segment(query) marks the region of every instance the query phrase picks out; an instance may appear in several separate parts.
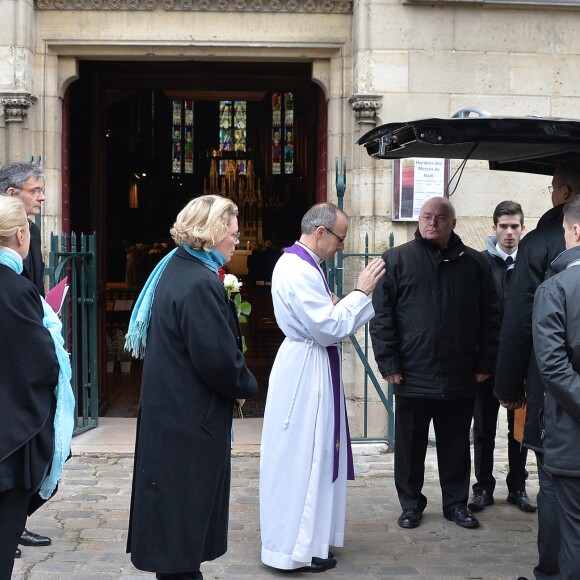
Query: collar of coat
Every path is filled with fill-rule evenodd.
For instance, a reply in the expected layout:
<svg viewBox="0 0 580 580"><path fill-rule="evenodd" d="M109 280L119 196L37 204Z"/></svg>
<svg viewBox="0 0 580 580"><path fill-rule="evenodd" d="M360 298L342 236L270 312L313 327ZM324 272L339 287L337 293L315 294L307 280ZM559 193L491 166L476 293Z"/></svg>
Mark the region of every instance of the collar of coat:
<svg viewBox="0 0 580 580"><path fill-rule="evenodd" d="M553 261L550 266L549 272L549 276L555 275L560 272L573 265L579 265L576 263L580 258L580 246L575 246L560 253Z"/></svg>
<svg viewBox="0 0 580 580"><path fill-rule="evenodd" d="M565 204L560 204L555 206L543 214L537 224L536 229L543 227L549 223L556 221L560 221L560 226L563 218L563 209Z"/></svg>
<svg viewBox="0 0 580 580"><path fill-rule="evenodd" d="M435 244L423 238L418 228L416 229L415 235L415 239L431 251L439 255L444 260L452 260L461 256L465 251L465 246L460 237L453 231L452 232L448 243L446 247L442 249Z"/></svg>

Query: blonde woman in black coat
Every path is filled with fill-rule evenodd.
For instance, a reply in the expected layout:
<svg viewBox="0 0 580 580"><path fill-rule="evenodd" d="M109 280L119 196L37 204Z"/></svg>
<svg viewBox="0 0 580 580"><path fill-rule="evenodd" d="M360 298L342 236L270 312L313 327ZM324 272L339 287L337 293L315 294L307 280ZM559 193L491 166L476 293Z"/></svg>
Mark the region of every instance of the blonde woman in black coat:
<svg viewBox="0 0 580 580"><path fill-rule="evenodd" d="M53 340L49 331L43 324L43 306L38 292L32 282L21 275L30 242L29 223L21 199L0 195L0 319L0 336L4 337L0 355L0 579L5 580L11 577L16 549L26 521L30 499L40 488L47 475L54 453L54 419L56 407L55 390L59 376L59 365Z"/></svg>
<svg viewBox="0 0 580 580"><path fill-rule="evenodd" d="M135 457L133 488L127 549L135 566L140 569L157 573L158 580L201 579L200 564L226 553L230 486L231 427L235 400L255 396L258 383L246 366L241 346L241 332L235 308L218 276L218 269L231 258L239 241L237 208L233 202L219 196L202 196L191 201L178 215L171 234L178 247L157 266L141 294L132 317L127 344L136 353L145 353Z"/></svg>

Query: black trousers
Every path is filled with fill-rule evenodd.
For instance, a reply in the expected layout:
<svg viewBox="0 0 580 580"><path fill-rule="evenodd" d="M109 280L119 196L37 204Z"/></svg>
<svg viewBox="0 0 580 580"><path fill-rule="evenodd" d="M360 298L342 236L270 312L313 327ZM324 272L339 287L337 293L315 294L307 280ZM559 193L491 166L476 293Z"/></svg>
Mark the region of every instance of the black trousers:
<svg viewBox="0 0 580 580"><path fill-rule="evenodd" d="M580 576L580 505L578 499L580 495L580 477L570 477L552 474L552 480L556 498L559 508L559 518L561 538L559 555L558 559L559 565L559 580L577 580Z"/></svg>
<svg viewBox="0 0 580 580"><path fill-rule="evenodd" d="M493 475L495 441L499 406L499 402L493 395L493 382L488 381L477 385L475 405L473 416L474 466L476 482L473 486L473 491L487 491L490 495L495 491L496 481ZM527 451L513 436L514 430L514 411L507 411L508 428L508 456L509 470L506 481L509 492L525 490L526 481L528 474L526 469Z"/></svg>
<svg viewBox="0 0 580 580"><path fill-rule="evenodd" d="M31 491L20 488L17 488L0 493L0 580L10 580L13 568L15 552L22 532L25 526L28 508L31 496Z"/></svg>
<svg viewBox="0 0 580 580"><path fill-rule="evenodd" d="M561 544L560 507L557 499L553 477L544 467L544 454L537 451L535 452L538 468L539 490L537 497L538 531L537 542L539 561L533 571L535 580L560 580L559 559Z"/></svg>
<svg viewBox="0 0 580 580"><path fill-rule="evenodd" d="M474 404L474 397L448 400L396 396L395 425L395 484L402 509L415 509L423 512L427 504L427 499L422 493L430 424L432 420L435 433L439 479L442 492L442 506L444 514L458 504L466 505L469 493L471 463L469 435Z"/></svg>

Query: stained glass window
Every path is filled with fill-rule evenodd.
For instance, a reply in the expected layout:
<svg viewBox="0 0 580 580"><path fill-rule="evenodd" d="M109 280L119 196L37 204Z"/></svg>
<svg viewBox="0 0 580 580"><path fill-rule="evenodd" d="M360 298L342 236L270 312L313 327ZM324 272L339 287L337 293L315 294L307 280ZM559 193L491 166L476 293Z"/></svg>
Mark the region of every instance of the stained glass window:
<svg viewBox="0 0 580 580"><path fill-rule="evenodd" d="M172 132L172 173L181 173L182 161L182 153L181 144L182 126L181 101L173 100L173 107Z"/></svg>
<svg viewBox="0 0 580 580"><path fill-rule="evenodd" d="M172 104L172 172L175 174L187 173L192 174L194 169L193 158L193 150L194 144L193 140L194 130L194 102L191 100L174 100Z"/></svg>
<svg viewBox="0 0 580 580"><path fill-rule="evenodd" d="M281 122L282 116L282 108L281 93L274 93L272 97L272 173L276 175L281 174L281 144L282 126Z"/></svg>
<svg viewBox="0 0 580 580"><path fill-rule="evenodd" d="M246 101L234 101L234 126L235 148L236 152L246 152L246 129L247 131L246 123L247 119L246 106Z"/></svg>
<svg viewBox="0 0 580 580"><path fill-rule="evenodd" d="M235 101L225 100L220 102L219 107L219 131L220 151L235 153L237 159L236 168L238 175L246 175L247 160L243 158L246 152L247 140L246 142L247 130L247 112L246 101ZM225 159L221 159L219 170L220 175L226 175L228 167Z"/></svg>
<svg viewBox="0 0 580 580"><path fill-rule="evenodd" d="M220 151L233 151L232 126L232 111L233 105L232 101L220 101L219 110L219 120L220 142Z"/></svg>
<svg viewBox="0 0 580 580"><path fill-rule="evenodd" d="M293 174L294 168L294 105L292 92L286 92L284 101L285 105L284 110L285 116L284 121L285 133L284 140L285 138L284 158L285 174L289 175Z"/></svg>
<svg viewBox="0 0 580 580"><path fill-rule="evenodd" d="M194 165L193 162L193 148L194 144L193 140L194 118L193 101L187 100L183 103L185 111L184 123L185 127L184 141L185 139L184 155L185 159L184 164L184 172L187 174L192 174Z"/></svg>
<svg viewBox="0 0 580 580"><path fill-rule="evenodd" d="M284 169L284 173L288 175L294 173L294 106L293 95L289 92L283 93L274 93L272 96L272 173L279 176L282 172L282 166Z"/></svg>

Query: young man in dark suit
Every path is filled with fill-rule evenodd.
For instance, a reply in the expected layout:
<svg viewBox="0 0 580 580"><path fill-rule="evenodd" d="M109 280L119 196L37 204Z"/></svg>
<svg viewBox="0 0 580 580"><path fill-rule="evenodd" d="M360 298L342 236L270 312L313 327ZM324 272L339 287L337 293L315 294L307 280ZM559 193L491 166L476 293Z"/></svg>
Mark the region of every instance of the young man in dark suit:
<svg viewBox="0 0 580 580"><path fill-rule="evenodd" d="M499 405L499 401L493 396L494 376L486 381L477 384L476 399L473 419L474 463L476 482L473 486L473 495L468 506L470 510L478 512L495 503L493 495L496 483L493 473L495 442ZM503 316L504 305L517 256L519 241L525 230L523 209L520 204L512 201L503 201L495 209L493 216L493 235L488 237L484 254L491 266ZM508 502L515 505L525 512L533 512L537 509L529 500L525 487L528 474L526 470L527 449L514 439L514 410L508 410L508 454L509 470L506 480L508 491Z"/></svg>

